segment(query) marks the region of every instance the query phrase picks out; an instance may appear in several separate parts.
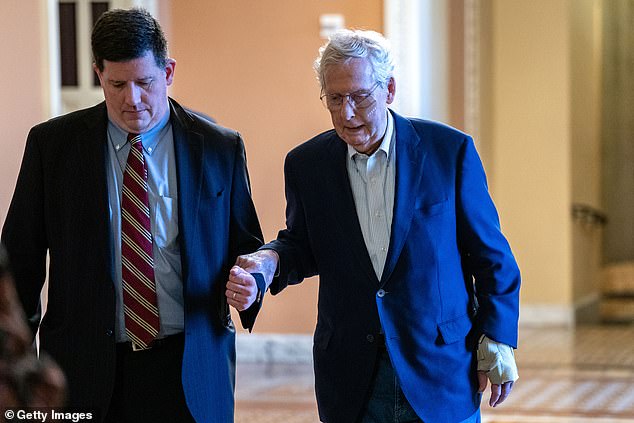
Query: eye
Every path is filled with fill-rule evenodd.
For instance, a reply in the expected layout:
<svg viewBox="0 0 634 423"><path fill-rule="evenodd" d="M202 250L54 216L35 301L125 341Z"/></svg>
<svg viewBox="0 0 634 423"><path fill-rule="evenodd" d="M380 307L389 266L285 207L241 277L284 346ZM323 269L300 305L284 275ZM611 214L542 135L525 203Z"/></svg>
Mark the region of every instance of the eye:
<svg viewBox="0 0 634 423"><path fill-rule="evenodd" d="M355 93L350 95L350 96L355 104L358 104L362 102L367 99L370 95L369 93L365 92L361 93Z"/></svg>
<svg viewBox="0 0 634 423"><path fill-rule="evenodd" d="M139 81L138 85L145 89L149 89L151 87L153 80L154 79L151 79L147 80L143 80Z"/></svg>

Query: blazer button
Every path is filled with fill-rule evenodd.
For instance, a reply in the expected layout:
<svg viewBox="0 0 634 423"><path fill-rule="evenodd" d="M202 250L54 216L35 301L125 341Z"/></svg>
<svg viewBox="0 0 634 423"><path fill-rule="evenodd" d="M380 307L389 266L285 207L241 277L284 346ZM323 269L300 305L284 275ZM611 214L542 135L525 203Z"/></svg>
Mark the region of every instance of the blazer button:
<svg viewBox="0 0 634 423"><path fill-rule="evenodd" d="M375 338L372 334L368 334L366 337L366 339L369 343L373 343L375 339Z"/></svg>
<svg viewBox="0 0 634 423"><path fill-rule="evenodd" d="M106 330L105 334L109 337L112 337L114 333L113 330L107 329L109 330Z"/></svg>
<svg viewBox="0 0 634 423"><path fill-rule="evenodd" d="M377 293L377 295L379 298L383 298L384 297L386 293L383 289L379 289Z"/></svg>

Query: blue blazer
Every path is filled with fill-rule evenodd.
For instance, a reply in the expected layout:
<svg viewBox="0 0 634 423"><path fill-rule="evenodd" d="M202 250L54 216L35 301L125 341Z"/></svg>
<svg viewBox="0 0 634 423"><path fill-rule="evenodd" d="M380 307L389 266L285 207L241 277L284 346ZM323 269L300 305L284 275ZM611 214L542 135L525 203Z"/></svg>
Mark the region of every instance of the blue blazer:
<svg viewBox="0 0 634 423"><path fill-rule="evenodd" d="M106 172L107 136L107 115L105 104L69 114L38 125L31 130L16 188L1 237L8 250L19 296L27 314L37 328L39 295L46 276L46 253L50 254L48 308L40 326L41 347L57 360L66 374L70 391L69 406L95 409L106 410L112 394L115 370L115 295L113 282ZM233 423L235 366L235 331L224 294L227 275L237 256L257 249L262 243L262 235L250 193L243 142L237 133L214 124L186 110L170 99L170 119L173 130L178 189L179 237L182 264L185 318L185 342L182 372L183 387L190 412L198 422ZM245 327L252 328L259 304L240 314Z"/></svg>
<svg viewBox="0 0 634 423"><path fill-rule="evenodd" d="M287 206L287 227L266 247L276 250L280 256L280 273L271 286L273 295L311 275L319 275L318 319L314 337L314 365L318 406L322 421L332 423L357 421L370 384L377 353L377 334L384 332L389 354L405 395L421 419L427 423L460 422L475 414L480 404L476 371L475 350L478 334L483 333L498 341L516 347L520 274L508 244L501 232L496 210L488 192L483 168L471 138L463 133L442 124L402 117L391 111L395 119L396 137L396 188L390 245L382 278L377 279L364 243L346 170L347 146L332 129L293 149L286 158L285 167Z"/></svg>

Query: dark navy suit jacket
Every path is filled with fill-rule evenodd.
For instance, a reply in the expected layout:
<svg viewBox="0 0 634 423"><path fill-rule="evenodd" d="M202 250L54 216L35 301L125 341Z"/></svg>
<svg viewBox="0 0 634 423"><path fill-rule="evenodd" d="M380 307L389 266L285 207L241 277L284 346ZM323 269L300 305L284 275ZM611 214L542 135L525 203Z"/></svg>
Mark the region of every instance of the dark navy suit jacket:
<svg viewBox="0 0 634 423"><path fill-rule="evenodd" d="M390 245L382 278L377 279L364 243L346 170L347 146L332 129L291 150L285 162L287 206L287 229L280 232L276 240L264 247L276 250L280 257L280 273L271 286L273 295L311 275L319 274L318 320L314 336L314 361L317 398L321 420L330 423L348 423L356 421L367 393L377 354L377 334L384 332L389 354L405 394L420 418L427 423L464 421L478 410L481 395L477 393L475 350L478 334L485 333L494 340L516 347L520 274L508 244L500 230L497 213L488 192L484 171L471 137L442 124L402 117L392 112L395 120L396 136L396 175L395 198Z"/></svg>
<svg viewBox="0 0 634 423"><path fill-rule="evenodd" d="M106 172L107 136L107 114L104 102L94 107L69 114L38 125L31 130L16 188L1 236L10 256L18 293L28 316L37 316L39 294L46 275L46 253L50 254L48 308L40 327L41 347L60 363L67 376L70 392L69 406L100 409L103 415L112 394L115 368L115 298L111 267L111 253ZM233 423L235 366L235 333L224 294L227 275L237 256L257 249L262 243L262 235L250 193L243 142L237 133L214 124L187 111L170 98L170 119L173 130L178 190L178 217L185 309L185 345L182 370L182 381L188 407L198 422ZM252 328L259 304L240 314L245 327Z"/></svg>

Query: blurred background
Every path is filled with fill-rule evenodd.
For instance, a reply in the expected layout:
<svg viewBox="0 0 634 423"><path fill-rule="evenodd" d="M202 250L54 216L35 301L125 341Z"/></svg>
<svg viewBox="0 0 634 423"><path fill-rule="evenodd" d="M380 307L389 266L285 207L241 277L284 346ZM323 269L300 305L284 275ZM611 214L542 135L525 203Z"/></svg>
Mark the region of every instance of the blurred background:
<svg viewBox="0 0 634 423"><path fill-rule="evenodd" d="M392 42L397 62L395 111L405 115L443 121L473 135L487 171L490 190L500 213L502 228L512 247L523 274L520 329L538 343L521 336L518 357L524 349L543 356L538 346L557 344L569 351L583 344L589 353L618 339L622 348L632 348L634 312L634 48L634 0L112 0L108 2L81 0L3 0L0 9L0 37L3 54L0 125L0 226L5 220L29 128L42 120L101 101L103 97L92 72L89 41L92 22L107 8L144 6L159 19L168 38L170 54L178 62L170 95L185 105L239 131L245 139L253 196L267 242L284 226L283 160L288 150L331 126L328 112L321 105L312 63L329 32L340 27L371 29L384 33ZM318 284L316 277L275 297L267 296L253 334L238 334L238 356L241 363L310 363ZM634 394L622 400L629 417L634 418ZM560 352L551 356L575 368L580 363ZM631 362L625 362L627 387L634 385ZM593 367L610 365L604 354ZM594 340L589 344L577 336L581 333Z"/></svg>

